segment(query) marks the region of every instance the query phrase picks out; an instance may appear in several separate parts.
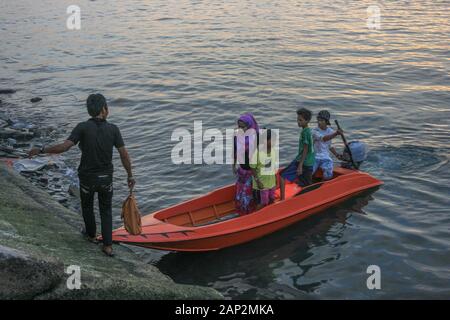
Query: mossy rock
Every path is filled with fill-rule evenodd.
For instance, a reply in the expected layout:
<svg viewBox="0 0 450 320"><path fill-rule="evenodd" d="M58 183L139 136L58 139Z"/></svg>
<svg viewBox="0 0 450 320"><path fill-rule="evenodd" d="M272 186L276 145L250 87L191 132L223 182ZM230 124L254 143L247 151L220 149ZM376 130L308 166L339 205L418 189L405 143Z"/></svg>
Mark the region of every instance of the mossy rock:
<svg viewBox="0 0 450 320"><path fill-rule="evenodd" d="M79 231L83 225L81 215L67 209L55 201L45 192L32 185L27 180L4 165L0 163L0 240L3 246L0 252L0 262L1 278L0 287L10 287L11 290L0 291L0 299L176 299L223 299L222 295L212 288L178 284L158 270L155 266L141 262L137 256L124 246L115 245L115 258L110 258L101 253L99 245L95 245L85 240ZM68 290L66 283L69 275L64 272L69 265L79 266L81 271L81 288L77 290ZM23 264L22 268L14 267ZM37 268L34 273L32 268Z"/></svg>

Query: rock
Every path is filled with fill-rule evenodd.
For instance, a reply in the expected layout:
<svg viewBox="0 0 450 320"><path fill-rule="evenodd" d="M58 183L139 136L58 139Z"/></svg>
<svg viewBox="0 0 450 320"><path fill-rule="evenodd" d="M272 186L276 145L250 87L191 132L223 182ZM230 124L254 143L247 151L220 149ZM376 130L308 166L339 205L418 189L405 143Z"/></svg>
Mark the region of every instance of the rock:
<svg viewBox="0 0 450 320"><path fill-rule="evenodd" d="M13 147L17 144L17 140L12 138L8 138L7 141L8 145Z"/></svg>
<svg viewBox="0 0 450 320"><path fill-rule="evenodd" d="M0 151L12 154L14 151L14 150L13 146L9 145L5 146L0 145Z"/></svg>
<svg viewBox="0 0 450 320"><path fill-rule="evenodd" d="M46 261L34 258L23 252L0 245L0 299L31 299L42 293L50 290L57 286L61 280L64 268L62 263L56 262Z"/></svg>
<svg viewBox="0 0 450 320"><path fill-rule="evenodd" d="M45 127L41 127L32 129L30 130L34 130L37 136L47 136L55 134L57 130L57 127L53 126L47 126Z"/></svg>
<svg viewBox="0 0 450 320"><path fill-rule="evenodd" d="M0 138L5 139L12 138L20 140L29 140L33 138L34 137L34 133L32 132L15 130L11 128L1 128L0 131Z"/></svg>
<svg viewBox="0 0 450 320"><path fill-rule="evenodd" d="M36 97L31 99L30 98L30 102L35 103L42 101L42 98L38 97Z"/></svg>
<svg viewBox="0 0 450 320"><path fill-rule="evenodd" d="M14 148L14 146L8 145L0 145L0 150L2 153L7 155L7 157L14 158L26 157L26 153L20 151Z"/></svg>
<svg viewBox="0 0 450 320"><path fill-rule="evenodd" d="M77 198L80 198L80 193L79 186L74 184L72 184L69 186L68 193L72 196L73 196Z"/></svg>
<svg viewBox="0 0 450 320"><path fill-rule="evenodd" d="M63 190L61 186L57 187L58 186L50 186L48 187L49 191L56 193L60 192L64 191Z"/></svg>
<svg viewBox="0 0 450 320"><path fill-rule="evenodd" d="M13 238L17 237L17 229L12 226L11 224L6 221L0 220L0 237L4 237Z"/></svg>
<svg viewBox="0 0 450 320"><path fill-rule="evenodd" d="M16 92L16 90L12 89L0 89L0 94L12 94Z"/></svg>
<svg viewBox="0 0 450 320"><path fill-rule="evenodd" d="M58 194L57 193L54 197L55 200L62 204L63 203L67 202L68 200L67 198Z"/></svg>
<svg viewBox="0 0 450 320"><path fill-rule="evenodd" d="M17 143L13 146L16 148L23 148L27 149L27 150L31 148L30 143Z"/></svg>
<svg viewBox="0 0 450 320"><path fill-rule="evenodd" d="M100 248L86 241L79 233L83 222L80 214L66 209L49 196L44 190L35 187L26 179L0 163L0 223L0 243L7 248L1 248L0 269L0 299L164 299L223 299L223 296L211 288L188 285L180 285L162 273L153 265L142 262L139 257L123 246L114 244L115 258L111 259L100 252ZM73 265L81 266L81 290L69 290L66 284L69 276L62 267L61 263L66 267Z"/></svg>

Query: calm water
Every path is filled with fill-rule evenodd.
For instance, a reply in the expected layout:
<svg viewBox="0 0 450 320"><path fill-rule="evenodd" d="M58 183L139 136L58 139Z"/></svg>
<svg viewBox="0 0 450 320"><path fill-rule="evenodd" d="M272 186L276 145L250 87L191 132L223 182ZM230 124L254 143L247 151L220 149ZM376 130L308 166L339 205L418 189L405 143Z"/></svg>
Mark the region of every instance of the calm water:
<svg viewBox="0 0 450 320"><path fill-rule="evenodd" d="M170 152L175 143L169 139L174 128L193 129L193 120L202 120L205 128L233 128L237 114L252 111L262 125L280 129L282 163L286 164L296 153L298 131L294 113L298 106L306 106L316 112L325 107L341 122L350 140L362 139L371 147L371 154L362 169L386 182L382 188L263 239L224 251L201 254L168 253L151 250L137 251L143 260L156 265L178 282L212 286L229 298L450 298L449 136L450 132L450 28L449 1L236 1L105 1L75 1L82 9L81 31L67 31L65 9L75 2L62 0L0 0L1 65L0 88L18 88L17 94L1 99L17 106L17 110L57 124L68 132L77 122L86 119L84 100L92 92L103 92L111 105L110 121L120 126L134 163L137 180L137 196L142 212L149 213L232 182L231 168L223 166L190 165L178 166L171 163ZM119 207L126 194L123 171L116 154L115 224L120 226ZM382 290L371 291L366 288L366 268L373 264L381 267ZM381 9L381 30L368 31L366 7L377 3ZM74 149L66 157L75 166L79 158ZM45 99L33 107L27 100L39 95Z"/></svg>

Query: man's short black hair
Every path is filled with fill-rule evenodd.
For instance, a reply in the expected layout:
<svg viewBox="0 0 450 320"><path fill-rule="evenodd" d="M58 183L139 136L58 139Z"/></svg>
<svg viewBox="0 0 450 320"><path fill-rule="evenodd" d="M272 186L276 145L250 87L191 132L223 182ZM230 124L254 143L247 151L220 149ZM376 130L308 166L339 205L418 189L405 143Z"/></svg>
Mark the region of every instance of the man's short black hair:
<svg viewBox="0 0 450 320"><path fill-rule="evenodd" d="M99 115L104 107L107 107L107 105L105 97L101 94L97 93L98 94L90 94L87 99L86 103L88 112L91 117L95 117Z"/></svg>
<svg viewBox="0 0 450 320"><path fill-rule="evenodd" d="M297 115L301 115L302 116L304 120L309 121L311 120L312 116L312 112L309 110L305 108L301 108L297 110Z"/></svg>

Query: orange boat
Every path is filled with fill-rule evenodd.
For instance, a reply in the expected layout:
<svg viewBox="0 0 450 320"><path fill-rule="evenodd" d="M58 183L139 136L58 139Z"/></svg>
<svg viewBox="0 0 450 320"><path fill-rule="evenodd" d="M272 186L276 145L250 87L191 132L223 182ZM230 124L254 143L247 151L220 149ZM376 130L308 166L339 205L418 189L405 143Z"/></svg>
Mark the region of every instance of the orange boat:
<svg viewBox="0 0 450 320"><path fill-rule="evenodd" d="M346 169L335 166L333 179L325 182L320 181L304 188L298 186L294 183L286 183L285 200L281 201L279 187L276 191L276 202L250 214L241 216L236 213L234 200L235 192L235 186L231 185L223 187L200 197L187 201L142 217L142 233L138 235L130 235L123 227L113 231L113 241L139 246L163 250L176 251L204 251L217 250L251 241L281 229L346 200L366 190L380 186L383 182L361 171ZM320 169L315 177L316 181L321 178Z"/></svg>

